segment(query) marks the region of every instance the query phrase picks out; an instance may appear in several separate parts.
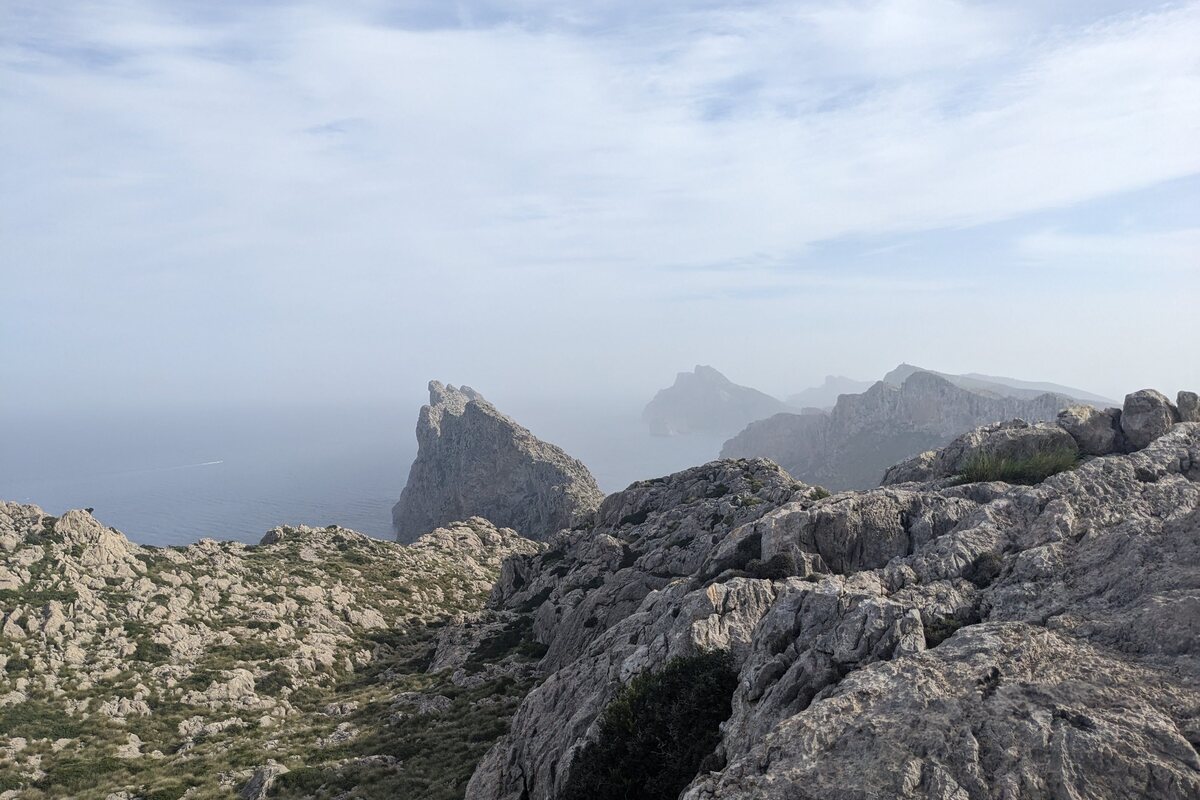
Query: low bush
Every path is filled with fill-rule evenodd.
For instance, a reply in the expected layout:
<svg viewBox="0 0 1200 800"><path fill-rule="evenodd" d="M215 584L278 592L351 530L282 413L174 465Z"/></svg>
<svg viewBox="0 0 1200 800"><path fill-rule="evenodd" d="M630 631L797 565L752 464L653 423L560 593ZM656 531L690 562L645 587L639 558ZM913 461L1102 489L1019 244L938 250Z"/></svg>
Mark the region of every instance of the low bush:
<svg viewBox="0 0 1200 800"><path fill-rule="evenodd" d="M960 478L965 483L974 483L992 481L1030 485L1039 483L1052 475L1075 468L1078 462L1078 454L1070 450L1065 448L1021 458L1006 458L981 453L970 458L960 472Z"/></svg>
<svg viewBox="0 0 1200 800"><path fill-rule="evenodd" d="M588 745L574 761L562 800L624 800L635 797L644 800L673 800L695 775L719 742L719 725L731 714L731 698L737 683L737 674L725 653L712 653L669 661L659 673L641 675L632 680L603 711L597 741Z"/></svg>

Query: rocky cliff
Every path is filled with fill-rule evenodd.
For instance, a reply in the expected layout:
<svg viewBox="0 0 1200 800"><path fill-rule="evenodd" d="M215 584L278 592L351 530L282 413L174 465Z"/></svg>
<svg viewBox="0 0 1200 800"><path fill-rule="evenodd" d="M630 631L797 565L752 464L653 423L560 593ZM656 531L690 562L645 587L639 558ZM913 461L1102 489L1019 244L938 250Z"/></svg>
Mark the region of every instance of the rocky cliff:
<svg viewBox="0 0 1200 800"><path fill-rule="evenodd" d="M928 372L939 376L962 388L981 393L1025 399L1032 399L1047 393L1060 395L1070 398L1073 402L1101 407L1116 405L1114 401L1084 390L1048 382L1032 382L1005 377L985 375L977 373L956 374L946 373L902 363L883 376L882 381L899 386L911 375L917 372Z"/></svg>
<svg viewBox="0 0 1200 800"><path fill-rule="evenodd" d="M721 457L765 457L776 461L797 479L839 489L877 486L886 467L920 452L946 444L953 437L980 424L1014 418L1032 421L1054 419L1058 411L1072 403L1071 398L1047 393L1028 399L985 394L964 389L937 375L916 370L899 385L879 381L864 393L842 395L828 414L779 414L751 424L722 446Z"/></svg>
<svg viewBox="0 0 1200 800"><path fill-rule="evenodd" d="M714 368L698 364L692 372L679 372L672 386L659 391L643 410L643 419L653 435L673 436L694 433L732 434L751 422L785 410L789 407L781 401L755 389L735 384Z"/></svg>
<svg viewBox="0 0 1200 800"><path fill-rule="evenodd" d="M1024 462L1065 447L1077 454L1056 473L1030 486L926 474L921 481L831 496L790 479L767 462L726 460L633 487L608 498L586 528L558 535L546 551L508 559L490 603L495 613L527 615L535 637L547 647L543 681L523 700L507 733L480 763L466 795L477 800L517 800L609 796L595 778L607 766L653 770L657 759L675 759L678 740L631 752L608 741L620 730L640 736L638 724L688 723L665 677L694 666L701 653L722 652L734 677L722 702L707 698L727 716L716 731L694 729L694 739L712 735L717 746L676 789L685 800L728 798L1103 798L1192 798L1200 795L1200 426L1191 421L1193 395L1173 405L1156 393L1135 393L1117 426L1150 438L1134 452L1087 456L1106 420L1079 425L1074 411L1054 425L1018 424L981 431L972 440L976 449Z"/></svg>
<svg viewBox="0 0 1200 800"><path fill-rule="evenodd" d="M532 433L503 414L470 387L457 388L434 381L429 384L430 403L421 409L417 427L418 453L399 501L393 509L393 524L401 541L409 541L445 523L473 516L483 516L498 525L510 527L531 538L542 538L570 525L580 515L594 510L604 497L587 467L555 446L537 439Z"/></svg>
<svg viewBox="0 0 1200 800"><path fill-rule="evenodd" d="M54 518L35 506L0 502L0 798L201 798L320 797L367 786L365 796L458 797L476 760L498 733L532 678L529 659L499 646L474 661L469 672L426 673L439 632L478 613L507 555L536 552L540 546L478 518L435 530L408 547L337 528L274 528L258 547L208 540L183 548L140 547L79 509ZM460 743L452 755L441 751L447 737Z"/></svg>

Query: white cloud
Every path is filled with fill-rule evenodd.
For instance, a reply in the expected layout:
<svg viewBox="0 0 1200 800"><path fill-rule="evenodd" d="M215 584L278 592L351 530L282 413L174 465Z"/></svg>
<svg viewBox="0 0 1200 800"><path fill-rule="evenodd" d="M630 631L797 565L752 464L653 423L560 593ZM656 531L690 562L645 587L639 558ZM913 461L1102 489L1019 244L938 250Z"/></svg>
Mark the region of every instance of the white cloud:
<svg viewBox="0 0 1200 800"><path fill-rule="evenodd" d="M1158 274L1184 284L1175 283L1175 292L1188 286L1192 292L1200 291L1200 228L1186 228L1166 231L1080 234L1054 230L1042 230L1023 236L1018 242L1018 251L1021 256L1045 268L1074 270L1093 274L1138 272L1147 275Z"/></svg>
<svg viewBox="0 0 1200 800"><path fill-rule="evenodd" d="M644 328L590 341L587 332L606 321L605 303L643 314L673 288L692 298L819 288L835 306L859 307L865 294L915 286L933 293L971 283L958 262L929 277L862 275L845 259L788 275L786 267L719 270L685 279L660 268L724 263L788 265L826 239L986 224L1132 190L1200 172L1200 3L1151 8L1086 26L1047 27L1036 6L924 0L784 4L649 11L610 23L598 5L566 19L536 3L521 6L521 18L468 28L382 25L380 4L247 5L201 17L195 8L128 0L55 6L13 4L0 29L0 156L19 191L0 199L10 292L39 300L79 289L193 344L148 297L188 297L211 314L253 308L291 334L294 314L396 315L379 333L403 341L454 313L472 330L492 307L509 307L583 325L559 347L617 350L644 335ZM653 308L693 338L715 337L689 308ZM730 318L766 324L731 302ZM461 19L496 19L496 9L475 10ZM246 318L241 333L252 342L259 322ZM1024 243L1045 255L1050 238Z"/></svg>

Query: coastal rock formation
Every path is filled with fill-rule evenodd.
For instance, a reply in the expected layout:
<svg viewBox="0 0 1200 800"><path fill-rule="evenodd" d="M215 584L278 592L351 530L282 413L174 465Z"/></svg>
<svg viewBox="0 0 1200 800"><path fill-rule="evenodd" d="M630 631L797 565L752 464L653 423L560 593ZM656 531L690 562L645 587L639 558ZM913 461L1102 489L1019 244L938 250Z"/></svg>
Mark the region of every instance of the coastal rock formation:
<svg viewBox="0 0 1200 800"><path fill-rule="evenodd" d="M1115 401L1081 389L1047 382L1030 382L1006 377L992 376L975 373L955 374L936 371L904 363L887 373L882 380L893 385L900 385L911 375L917 372L926 372L937 375L962 388L979 393L1023 399L1033 399L1047 393L1065 396L1077 403L1102 407L1113 406Z"/></svg>
<svg viewBox="0 0 1200 800"><path fill-rule="evenodd" d="M861 381L842 376L827 375L820 386L810 388L786 397L787 404L795 408L810 408L826 410L832 408L836 403L839 396L843 394L857 394L865 391L873 385L873 381Z"/></svg>
<svg viewBox="0 0 1200 800"><path fill-rule="evenodd" d="M659 391L643 410L642 417L653 435L671 436L693 433L732 434L751 422L785 410L789 407L781 401L755 389L735 384L713 367L697 365L692 372L679 372L672 386Z"/></svg>
<svg viewBox="0 0 1200 800"><path fill-rule="evenodd" d="M716 749L681 795L688 800L879 797L964 799L1005 797L1192 798L1200 790L1200 423L1177 423L1139 451L1088 458L1032 486L938 480L828 496L811 487L773 478L754 494L747 476L733 495L758 497L760 504L732 503L734 525L675 506L685 485L743 468L762 476L761 462L723 461L661 480L653 502L648 481L606 510L634 518L552 543L548 551L508 560L492 598L493 609L531 616L539 640L548 643L543 682L524 699L506 734L481 762L467 790L471 800L547 800L563 796L602 731L601 714L634 680L706 651L722 650L738 676ZM976 430L961 441L1025 455L1079 443L1059 425L1018 423ZM653 760L653 752L624 755Z"/></svg>
<svg viewBox="0 0 1200 800"><path fill-rule="evenodd" d="M421 409L416 432L419 448L406 485L393 510L393 525L400 541L409 541L447 522L479 515L501 526L513 528L528 538L540 539L569 526L578 518L597 508L604 496L586 467L555 446L537 439L531 432L500 412L470 387L457 388L434 381L429 384L430 403Z"/></svg>
<svg viewBox="0 0 1200 800"><path fill-rule="evenodd" d="M0 798L39 797L210 797L309 797L315 785L372 785L395 796L428 796L425 773L435 773L439 787L469 777L471 761L431 767L446 757L430 745L399 765L372 760L401 736L409 747L461 725L459 738L477 759L529 685L529 660L509 647L494 647L471 663L478 689L457 695L451 712L393 727L393 703L438 707L440 694L455 688L451 673L426 674L426 653L446 625L470 620L479 613L506 556L539 552L541 546L477 517L436 530L407 547L340 528L279 527L267 533L259 547L207 539L183 548L140 547L80 509L55 518L35 506L0 502L0 564L8 577L0 603Z"/></svg>
<svg viewBox="0 0 1200 800"><path fill-rule="evenodd" d="M765 457L776 461L797 479L835 489L866 488L877 485L886 468L915 454L947 444L955 436L980 424L1016 418L1032 421L1053 420L1060 409L1072 404L1069 398L1047 393L1028 399L983 394L959 387L934 373L914 371L898 387L881 381L860 395L842 395L829 414L781 414L753 423L723 445L721 457Z"/></svg>

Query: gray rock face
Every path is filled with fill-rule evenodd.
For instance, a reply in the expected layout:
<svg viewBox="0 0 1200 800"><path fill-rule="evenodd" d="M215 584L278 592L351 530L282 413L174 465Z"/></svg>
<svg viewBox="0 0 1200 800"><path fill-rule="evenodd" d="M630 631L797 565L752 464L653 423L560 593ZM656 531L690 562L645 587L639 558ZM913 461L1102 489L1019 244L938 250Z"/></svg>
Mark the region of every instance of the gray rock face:
<svg viewBox="0 0 1200 800"><path fill-rule="evenodd" d="M1180 421L1187 422L1200 422L1200 395L1194 392L1186 391L1180 391L1177 395L1176 405L1180 416Z"/></svg>
<svg viewBox="0 0 1200 800"><path fill-rule="evenodd" d="M604 496L587 468L555 446L542 441L496 409L478 393L468 387L457 388L434 381L429 384L430 404L422 407L417 425L418 454L410 470L408 482L393 510L393 524L399 540L408 541L452 521L480 515L500 526L513 528L528 538L544 538L598 507Z"/></svg>
<svg viewBox="0 0 1200 800"><path fill-rule="evenodd" d="M1162 435L1180 420L1178 412L1165 395L1151 389L1144 389L1126 395L1120 420L1122 430L1131 448L1136 450L1146 447L1150 442Z"/></svg>
<svg viewBox="0 0 1200 800"><path fill-rule="evenodd" d="M1088 455L1105 455L1126 449L1120 422L1121 410L1114 408L1101 410L1089 405L1073 405L1060 412L1056 422L1075 439L1081 452Z"/></svg>
<svg viewBox="0 0 1200 800"><path fill-rule="evenodd" d="M653 435L672 436L693 433L713 433L727 436L739 430L751 421L761 419L785 410L788 406L778 399L757 390L735 384L713 367L697 365L693 372L680 372L671 387L659 391L643 411L643 419Z"/></svg>
<svg viewBox="0 0 1200 800"><path fill-rule="evenodd" d="M658 479L637 483L608 497L596 512L575 529L552 536L545 552L506 561L492 597L495 606L504 610L533 612L535 638L549 647L543 666L567 664L610 628L634 611L648 594L699 570L715 547L734 530L787 502L815 496L812 488L795 482L775 464L764 460L715 462Z"/></svg>
<svg viewBox="0 0 1200 800"><path fill-rule="evenodd" d="M1034 486L928 483L819 497L806 486L767 491L755 513L714 536L694 518L671 531L682 510L658 505L621 527L506 562L492 603L507 609L528 608L552 642L568 642L542 662L547 678L523 702L508 733L481 762L467 792L473 800L549 800L564 788L578 752L599 733L595 722L605 706L635 675L661 669L670 659L712 649L727 650L740 675L711 772L700 773L682 795L686 800L817 798L1181 798L1200 795L1200 424L1178 424L1137 452L1094 458ZM974 432L947 460L978 448L1075 447L1075 438L1059 425L1006 424ZM687 479L675 475L658 491L656 503L675 503ZM633 494L606 510L610 515L637 510L645 496ZM613 617L604 615L621 597L628 603ZM672 545L671 535L688 531L688 544Z"/></svg>
<svg viewBox="0 0 1200 800"><path fill-rule="evenodd" d="M837 489L877 486L887 467L919 453L946 445L958 434L982 424L1016 418L1032 421L1053 420L1061 408L1071 404L1067 397L1046 393L1030 399L997 396L966 390L933 373L917 371L910 374L899 387L881 381L860 395L842 395L831 412L823 415L780 414L751 424L722 447L722 457L770 457L800 480Z"/></svg>

